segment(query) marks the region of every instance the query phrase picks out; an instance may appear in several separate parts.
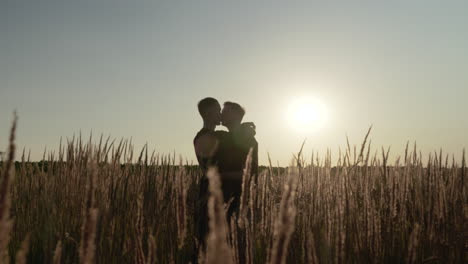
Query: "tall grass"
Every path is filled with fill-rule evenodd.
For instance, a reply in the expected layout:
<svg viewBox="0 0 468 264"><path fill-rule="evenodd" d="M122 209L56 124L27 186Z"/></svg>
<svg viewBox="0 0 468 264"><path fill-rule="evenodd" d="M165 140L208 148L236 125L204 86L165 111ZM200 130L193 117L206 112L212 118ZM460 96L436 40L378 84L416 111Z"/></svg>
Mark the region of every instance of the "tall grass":
<svg viewBox="0 0 468 264"><path fill-rule="evenodd" d="M197 187L202 175L196 166L188 166L176 161L175 155L149 154L146 147L134 158L134 146L128 140L114 141L101 138L95 143L91 137L85 142L79 137L68 139L54 152L45 153L42 162L30 162L23 151L19 162L14 163L16 121L12 129L7 159L1 164L0 201L0 262L37 263L189 263L195 254L207 263L232 262L263 263L462 263L466 258L466 237L468 210L465 154L460 163L440 153L432 153L425 157L428 161L423 164L423 156L415 149L407 148L403 156L391 165L388 160L388 149L373 157L366 137L358 153L349 146L340 156L337 166L332 166L330 152L322 158L315 155L310 162L305 162L300 154L296 158L296 165L285 170L270 165L257 176L244 180L240 214L226 222L218 174L212 169L209 174L210 186L209 214L210 220L206 254L194 251L200 243L194 236Z"/></svg>

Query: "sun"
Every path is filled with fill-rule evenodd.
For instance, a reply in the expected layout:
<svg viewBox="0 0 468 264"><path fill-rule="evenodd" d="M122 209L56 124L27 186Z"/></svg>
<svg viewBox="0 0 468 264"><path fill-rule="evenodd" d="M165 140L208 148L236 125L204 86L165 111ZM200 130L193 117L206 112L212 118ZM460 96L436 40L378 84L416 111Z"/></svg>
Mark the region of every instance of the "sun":
<svg viewBox="0 0 468 264"><path fill-rule="evenodd" d="M287 113L287 117L288 121L292 128L298 131L303 132L309 132L314 131L323 127L327 118L325 105L320 100L316 98L303 97L293 100L290 104Z"/></svg>

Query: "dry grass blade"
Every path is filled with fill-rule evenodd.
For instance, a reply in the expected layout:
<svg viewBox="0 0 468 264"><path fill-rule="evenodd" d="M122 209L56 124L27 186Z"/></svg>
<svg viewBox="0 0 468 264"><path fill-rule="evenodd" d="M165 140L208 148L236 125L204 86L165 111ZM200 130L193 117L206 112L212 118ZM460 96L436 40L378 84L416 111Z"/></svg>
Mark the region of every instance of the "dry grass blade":
<svg viewBox="0 0 468 264"><path fill-rule="evenodd" d="M148 248L148 253L146 259L146 264L151 264L156 262L155 258L156 248L156 243L155 239L153 235L149 235L148 238L147 244Z"/></svg>
<svg viewBox="0 0 468 264"><path fill-rule="evenodd" d="M226 217L223 206L223 197L219 174L215 168L209 168L207 175L209 180L209 196L208 205L209 227L209 231L207 241L206 264L215 264L220 263L233 264L234 262L232 250L228 243L228 229L226 219Z"/></svg>
<svg viewBox="0 0 468 264"><path fill-rule="evenodd" d="M314 234L310 231L309 231L306 238L307 252L307 257L308 263L314 264L318 264L319 262L318 260L316 247L315 242L313 235Z"/></svg>
<svg viewBox="0 0 468 264"><path fill-rule="evenodd" d="M178 243L179 249L183 247L185 240L187 232L187 208L186 204L187 194L187 185L186 180L184 176L185 175L185 171L182 165L182 161L181 160L179 168L176 175L175 189L176 209L175 207L177 220Z"/></svg>
<svg viewBox="0 0 468 264"><path fill-rule="evenodd" d="M95 190L97 169L96 164L92 161L90 164L90 169L87 192L87 198L85 207L84 212L84 219L82 227L82 231L79 251L80 259L80 264L89 264L94 263L95 259L95 254L96 244L95 246L97 224L98 216L98 209L94 208L95 204L95 199L94 194Z"/></svg>
<svg viewBox="0 0 468 264"><path fill-rule="evenodd" d="M10 217L11 200L10 195L10 188L11 182L13 178L14 172L15 151L16 149L15 142L15 138L17 123L17 116L15 111L12 126L10 132L9 144L6 164L2 174L0 188L0 262L8 263L8 255L7 248L10 238L10 233L13 225L13 221Z"/></svg>
<svg viewBox="0 0 468 264"><path fill-rule="evenodd" d="M54 251L53 259L52 263L55 264L59 264L61 263L62 251L62 242L60 241L58 241L56 247Z"/></svg>
<svg viewBox="0 0 468 264"><path fill-rule="evenodd" d="M247 217L248 209L249 191L250 189L249 187L251 183L251 171L252 157L253 149L251 148L247 156L246 161L246 165L243 173L242 180L242 189L240 199L240 203L239 214L238 223L241 228L245 228L246 222L248 221Z"/></svg>
<svg viewBox="0 0 468 264"><path fill-rule="evenodd" d="M306 141L306 139L304 139L304 140L299 151L296 158L296 156L293 157L296 159L296 166L299 168L303 167L302 155L303 149L305 145Z"/></svg>
<svg viewBox="0 0 468 264"><path fill-rule="evenodd" d="M17 253L16 255L16 259L15 263L18 264L25 264L27 259L27 255L29 251L30 243L30 236L29 233L21 244L20 249Z"/></svg>
<svg viewBox="0 0 468 264"><path fill-rule="evenodd" d="M84 230L83 240L80 244L80 264L91 264L95 262L95 251L96 247L95 243L96 235L96 230L98 214L98 209L94 208L88 210L87 216L85 221L83 230Z"/></svg>
<svg viewBox="0 0 468 264"><path fill-rule="evenodd" d="M361 147L357 163L354 165L357 165L364 160L364 152L368 138L370 134L372 129L372 125L371 125L368 130L366 134L362 144L361 143Z"/></svg>
<svg viewBox="0 0 468 264"><path fill-rule="evenodd" d="M269 259L269 263L274 264L282 264L286 263L287 252L292 233L294 232L295 224L296 209L294 204L297 176L296 168L291 168L294 172L290 172L286 183L284 187L284 191L282 197L280 205L279 213L278 217L276 221L275 228L273 236L273 246L271 251L271 255Z"/></svg>
<svg viewBox="0 0 468 264"><path fill-rule="evenodd" d="M420 233L419 235L420 229L420 227L417 223L414 227L409 239L408 251L407 256L406 263L416 263L417 255L418 252L417 249L419 245L419 241Z"/></svg>
<svg viewBox="0 0 468 264"><path fill-rule="evenodd" d="M462 160L462 185L465 183L463 182L466 175L466 162L465 158L466 152L465 154L465 149L463 149Z"/></svg>

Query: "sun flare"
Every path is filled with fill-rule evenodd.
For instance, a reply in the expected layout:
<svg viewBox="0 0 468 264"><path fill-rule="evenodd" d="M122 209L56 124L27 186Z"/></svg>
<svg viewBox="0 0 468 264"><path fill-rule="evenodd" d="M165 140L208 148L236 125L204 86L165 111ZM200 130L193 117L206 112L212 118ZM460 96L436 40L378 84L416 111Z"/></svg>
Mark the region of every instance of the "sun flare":
<svg viewBox="0 0 468 264"><path fill-rule="evenodd" d="M302 132L308 132L316 130L321 128L324 126L326 119L326 109L324 104L320 100L313 98L300 98L293 101L290 105L288 111L287 118L291 126L295 129Z"/></svg>

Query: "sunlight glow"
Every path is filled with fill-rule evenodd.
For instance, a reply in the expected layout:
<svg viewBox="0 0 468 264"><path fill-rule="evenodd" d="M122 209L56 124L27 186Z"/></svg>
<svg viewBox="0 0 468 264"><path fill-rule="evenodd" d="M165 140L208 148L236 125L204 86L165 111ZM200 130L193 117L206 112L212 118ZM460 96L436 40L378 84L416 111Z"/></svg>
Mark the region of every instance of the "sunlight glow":
<svg viewBox="0 0 468 264"><path fill-rule="evenodd" d="M309 132L314 131L323 127L327 118L325 105L319 100L315 98L302 97L295 100L291 103L287 112L287 118L289 122L293 129L300 132Z"/></svg>

